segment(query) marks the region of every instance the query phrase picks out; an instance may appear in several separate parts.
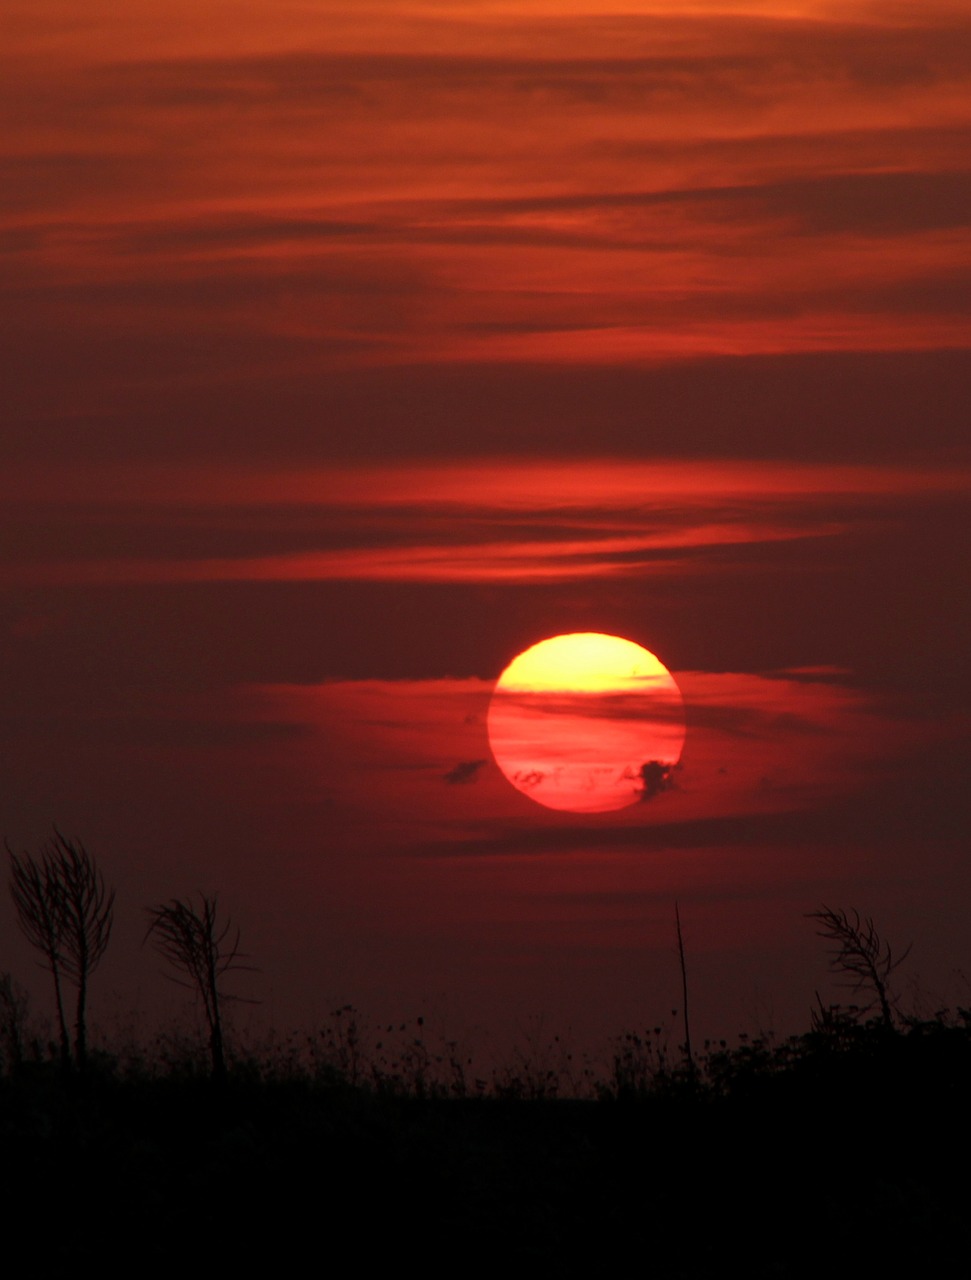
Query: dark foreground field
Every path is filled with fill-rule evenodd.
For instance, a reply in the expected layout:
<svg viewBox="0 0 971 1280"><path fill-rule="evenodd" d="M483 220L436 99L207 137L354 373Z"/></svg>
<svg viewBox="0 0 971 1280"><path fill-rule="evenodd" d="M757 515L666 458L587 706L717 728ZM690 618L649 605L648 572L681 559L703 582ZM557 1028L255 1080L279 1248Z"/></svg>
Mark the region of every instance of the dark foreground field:
<svg viewBox="0 0 971 1280"><path fill-rule="evenodd" d="M842 1018L779 1046L745 1046L708 1057L695 1077L683 1071L638 1075L622 1062L596 1098L574 1099L505 1096L415 1096L414 1090L346 1084L334 1073L278 1072L242 1062L221 1087L192 1071L123 1071L104 1058L81 1077L47 1062L26 1063L0 1080L0 1148L5 1252L25 1259L16 1274L61 1275L84 1264L107 1275L147 1271L200 1275L217 1266L244 1276L283 1266L355 1273L388 1266L435 1275L499 1268L517 1275L613 1269L671 1278L740 1274L752 1277L919 1275L945 1267L962 1275L968 1256L971 1039L965 1019L924 1022L895 1031Z"/></svg>

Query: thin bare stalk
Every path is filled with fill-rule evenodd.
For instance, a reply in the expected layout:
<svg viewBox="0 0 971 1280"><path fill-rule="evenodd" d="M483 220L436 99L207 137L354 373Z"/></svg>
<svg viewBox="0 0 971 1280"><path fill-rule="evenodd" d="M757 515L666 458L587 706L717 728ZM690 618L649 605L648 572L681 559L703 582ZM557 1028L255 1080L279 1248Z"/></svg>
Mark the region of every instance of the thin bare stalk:
<svg viewBox="0 0 971 1280"><path fill-rule="evenodd" d="M676 923L679 957L682 981L682 1002L685 1044L685 1051L686 1063L692 1076L695 1072L695 1064L691 1047L688 1000L688 993L684 947L679 908L679 904L676 899L675 906Z"/></svg>

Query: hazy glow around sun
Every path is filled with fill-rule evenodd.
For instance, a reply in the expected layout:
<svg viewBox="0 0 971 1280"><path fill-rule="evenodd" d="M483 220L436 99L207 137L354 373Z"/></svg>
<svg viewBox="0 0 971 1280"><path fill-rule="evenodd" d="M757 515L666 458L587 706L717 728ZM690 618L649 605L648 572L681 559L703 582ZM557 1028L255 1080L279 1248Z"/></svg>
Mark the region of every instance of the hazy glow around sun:
<svg viewBox="0 0 971 1280"><path fill-rule="evenodd" d="M547 807L584 812L615 810L654 796L680 758L685 735L683 701L675 680L654 654L629 640L600 633L574 633L545 639L521 653L502 671L489 706L488 727L491 749L503 773L517 789Z"/></svg>

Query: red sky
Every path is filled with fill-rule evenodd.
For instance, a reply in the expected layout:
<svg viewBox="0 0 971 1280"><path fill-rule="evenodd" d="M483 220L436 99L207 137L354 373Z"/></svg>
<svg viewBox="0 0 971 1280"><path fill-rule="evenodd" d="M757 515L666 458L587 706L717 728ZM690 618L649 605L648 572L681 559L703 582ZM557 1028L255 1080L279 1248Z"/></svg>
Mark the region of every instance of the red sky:
<svg viewBox="0 0 971 1280"><path fill-rule="evenodd" d="M15 848L36 849L54 823L85 840L119 888L119 929L95 991L95 1015L159 998L155 959L140 950L144 904L198 889L220 889L263 973L249 982L268 1022L310 1024L349 999L375 1018L440 1012L443 1022L505 1029L536 1015L591 1046L613 1031L664 1022L678 1002L672 903L680 900L701 1036L803 1026L816 989L838 999L805 913L822 903L860 907L899 943L915 940L906 999L967 1003L968 536L971 244L971 21L964 3L587 2L341 3L10 0L0 55L0 403L0 752L6 781L1 828ZM541 809L506 784L490 760L483 719L492 683L516 652L558 631L619 633L654 651L679 678L689 732L677 789L617 814L572 816ZM3 900L4 967L34 985L30 959Z"/></svg>

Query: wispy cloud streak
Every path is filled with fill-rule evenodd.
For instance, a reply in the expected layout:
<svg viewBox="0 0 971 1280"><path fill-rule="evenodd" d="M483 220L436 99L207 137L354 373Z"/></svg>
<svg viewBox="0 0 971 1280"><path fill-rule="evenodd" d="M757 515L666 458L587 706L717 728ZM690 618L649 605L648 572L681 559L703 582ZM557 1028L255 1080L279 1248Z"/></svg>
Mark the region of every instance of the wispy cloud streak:
<svg viewBox="0 0 971 1280"><path fill-rule="evenodd" d="M19 548L0 569L6 583L144 583L220 581L355 581L418 583L528 583L692 573L705 568L708 557L783 543L840 538L862 523L889 516L900 503L944 497L967 482L960 470L912 472L891 468L746 467L733 464L627 464L605 461L583 465L494 463L271 474L133 471L129 483L117 469L85 478L83 503L74 476L34 477L39 491L29 496L31 472L7 476L11 499L6 516Z"/></svg>

